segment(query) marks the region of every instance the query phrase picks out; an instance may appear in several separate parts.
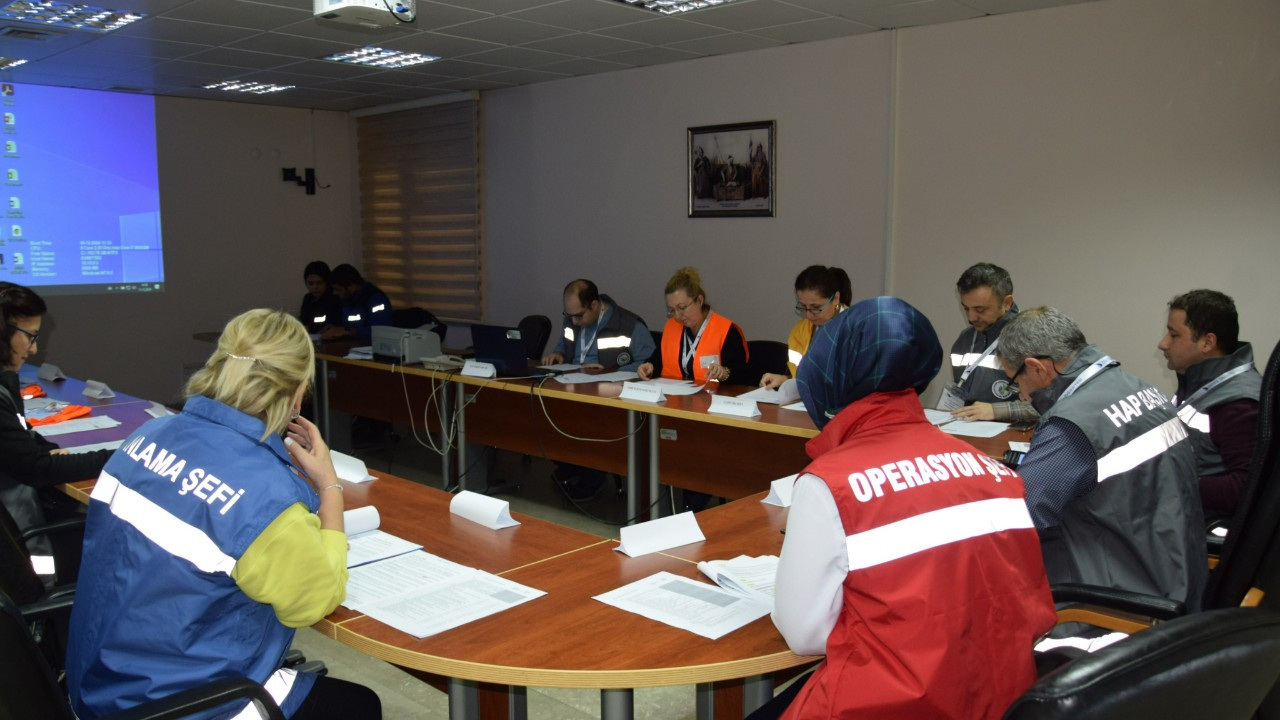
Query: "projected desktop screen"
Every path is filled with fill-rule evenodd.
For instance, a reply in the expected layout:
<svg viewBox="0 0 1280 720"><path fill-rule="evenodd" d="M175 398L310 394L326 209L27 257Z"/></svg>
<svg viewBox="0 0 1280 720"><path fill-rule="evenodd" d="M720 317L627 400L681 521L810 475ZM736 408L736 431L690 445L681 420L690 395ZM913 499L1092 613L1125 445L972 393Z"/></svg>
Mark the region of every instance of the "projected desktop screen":
<svg viewBox="0 0 1280 720"><path fill-rule="evenodd" d="M153 97L22 84L2 83L0 89L3 188L0 199L5 215L0 221L0 280L31 286L43 295L162 291L164 281Z"/></svg>

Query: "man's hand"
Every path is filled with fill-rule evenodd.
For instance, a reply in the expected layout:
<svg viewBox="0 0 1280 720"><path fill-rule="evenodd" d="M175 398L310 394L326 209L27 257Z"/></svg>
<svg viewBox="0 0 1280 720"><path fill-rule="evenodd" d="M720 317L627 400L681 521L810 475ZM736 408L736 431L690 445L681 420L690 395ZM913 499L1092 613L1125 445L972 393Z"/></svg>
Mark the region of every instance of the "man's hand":
<svg viewBox="0 0 1280 720"><path fill-rule="evenodd" d="M542 357L542 365L553 365L563 363L564 359L562 354L558 352L552 352Z"/></svg>
<svg viewBox="0 0 1280 720"><path fill-rule="evenodd" d="M973 403L973 404L956 409L951 412L952 416L966 421L985 420L994 420L994 409L992 403L978 402Z"/></svg>

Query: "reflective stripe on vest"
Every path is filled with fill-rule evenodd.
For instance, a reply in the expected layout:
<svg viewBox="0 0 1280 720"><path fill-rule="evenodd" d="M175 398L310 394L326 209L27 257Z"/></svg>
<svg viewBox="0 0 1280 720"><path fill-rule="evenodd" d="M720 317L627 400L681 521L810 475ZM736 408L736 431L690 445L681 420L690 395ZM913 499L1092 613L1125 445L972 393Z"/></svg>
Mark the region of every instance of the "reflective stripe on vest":
<svg viewBox="0 0 1280 720"><path fill-rule="evenodd" d="M1210 433L1210 419L1208 414L1200 412L1190 405L1183 405L1177 412L1179 418L1189 427L1203 433Z"/></svg>
<svg viewBox="0 0 1280 720"><path fill-rule="evenodd" d="M347 322L359 322L361 319L361 315L357 313L358 314L347 315Z"/></svg>
<svg viewBox="0 0 1280 720"><path fill-rule="evenodd" d="M567 341L572 342L575 336L572 327L566 326L564 329L564 337Z"/></svg>
<svg viewBox="0 0 1280 720"><path fill-rule="evenodd" d="M631 342L631 338L627 336L617 336L598 339L596 345L598 350L605 350L630 347Z"/></svg>
<svg viewBox="0 0 1280 720"><path fill-rule="evenodd" d="M386 304L378 304L380 305L373 306L370 311L371 313L375 313L386 310Z"/></svg>
<svg viewBox="0 0 1280 720"><path fill-rule="evenodd" d="M296 670L281 668L273 673L262 685L278 706L283 706L287 697L293 686L297 675ZM241 712L233 716L231 720L259 720L263 716L258 711L254 703L250 701Z"/></svg>
<svg viewBox="0 0 1280 720"><path fill-rule="evenodd" d="M876 566L948 544L975 537L1011 530L1033 528L1033 523L1023 498L992 498L931 511L848 536L846 544L850 571Z"/></svg>
<svg viewBox="0 0 1280 720"><path fill-rule="evenodd" d="M100 476L91 494L91 499L106 503L112 514L133 527L150 541L172 555L189 561L202 572L231 574L237 561L220 550L214 540L202 531L184 522L135 490L123 485L114 477L104 471Z"/></svg>
<svg viewBox="0 0 1280 720"><path fill-rule="evenodd" d="M953 367L968 367L976 363L978 367L983 367L991 369L1001 369L996 355L993 353L986 354L984 358L983 353L965 353L967 354L951 353L951 361Z"/></svg>
<svg viewBox="0 0 1280 720"><path fill-rule="evenodd" d="M325 322L327 315L321 315L313 318L313 323L321 323Z"/></svg>
<svg viewBox="0 0 1280 720"><path fill-rule="evenodd" d="M1148 460L1156 457L1188 437L1187 431L1178 417L1174 417L1154 428L1132 439L1127 443L1109 452L1097 461L1097 481L1101 482L1111 477L1130 471Z"/></svg>
<svg viewBox="0 0 1280 720"><path fill-rule="evenodd" d="M798 365L804 356L804 354L796 350L788 348L788 362L793 365Z"/></svg>

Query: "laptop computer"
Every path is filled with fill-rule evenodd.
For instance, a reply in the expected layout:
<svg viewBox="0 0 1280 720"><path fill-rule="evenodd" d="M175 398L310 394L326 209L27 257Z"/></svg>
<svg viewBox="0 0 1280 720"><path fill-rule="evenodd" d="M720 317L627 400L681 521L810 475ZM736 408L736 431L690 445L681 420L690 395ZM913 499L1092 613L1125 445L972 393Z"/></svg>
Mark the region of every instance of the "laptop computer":
<svg viewBox="0 0 1280 720"><path fill-rule="evenodd" d="M473 324L471 328L472 342L476 360L494 365L499 376L514 377L542 376L550 372L529 367L526 348L521 332L519 328L479 324Z"/></svg>

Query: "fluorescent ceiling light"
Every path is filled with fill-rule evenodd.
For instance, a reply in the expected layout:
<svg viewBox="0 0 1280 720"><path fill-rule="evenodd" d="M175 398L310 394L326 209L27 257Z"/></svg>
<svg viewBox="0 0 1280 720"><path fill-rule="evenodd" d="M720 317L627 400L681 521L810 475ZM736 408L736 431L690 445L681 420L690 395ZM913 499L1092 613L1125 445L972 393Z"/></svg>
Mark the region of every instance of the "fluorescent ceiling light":
<svg viewBox="0 0 1280 720"><path fill-rule="evenodd" d="M61 27L105 33L112 31L143 18L144 14L113 10L68 2L49 0L15 0L0 7L0 19L16 21L47 26Z"/></svg>
<svg viewBox="0 0 1280 720"><path fill-rule="evenodd" d="M245 92L255 94L267 94L292 89L294 85L277 85L266 83L257 83L253 82L228 80L203 86L204 89L234 92Z"/></svg>
<svg viewBox="0 0 1280 720"><path fill-rule="evenodd" d="M436 56L378 48L370 45L356 50L333 54L320 59L331 61L361 65L386 69L393 69L422 64L440 59Z"/></svg>
<svg viewBox="0 0 1280 720"><path fill-rule="evenodd" d="M723 5L734 0L616 0L628 5L668 15L703 9Z"/></svg>

